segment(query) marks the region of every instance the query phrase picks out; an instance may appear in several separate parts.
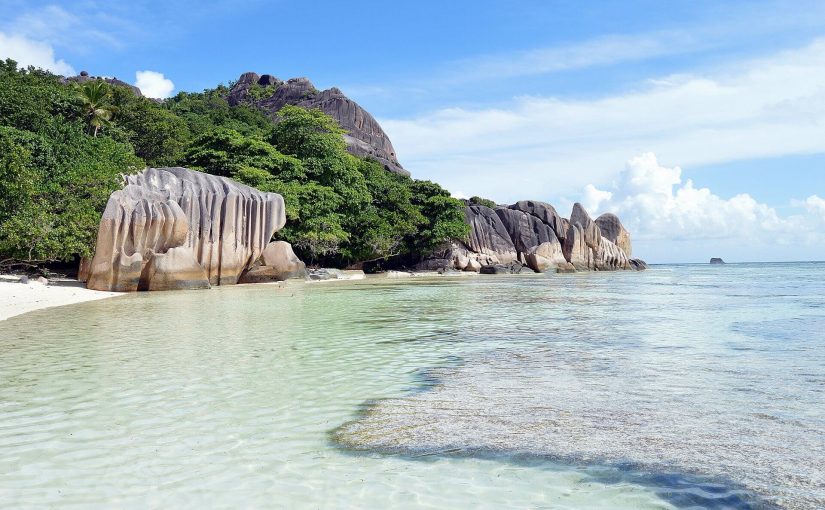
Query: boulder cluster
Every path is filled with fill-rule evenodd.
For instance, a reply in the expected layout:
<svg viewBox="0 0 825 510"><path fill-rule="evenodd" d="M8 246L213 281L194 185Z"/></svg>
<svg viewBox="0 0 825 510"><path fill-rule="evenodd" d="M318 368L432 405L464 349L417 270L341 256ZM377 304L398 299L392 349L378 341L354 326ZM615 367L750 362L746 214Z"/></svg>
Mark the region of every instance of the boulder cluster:
<svg viewBox="0 0 825 510"><path fill-rule="evenodd" d="M250 104L260 109L277 121L277 113L284 105L294 105L310 109L316 108L335 119L348 132L344 136L349 152L359 157L369 157L382 163L387 170L399 174L409 176L409 172L402 167L397 158L390 139L373 116L357 103L346 96L336 87L319 92L308 78L293 78L283 81L270 74L259 75L253 72L248 72L241 75L231 88L226 99L231 105ZM252 91L255 87L264 89L256 95Z"/></svg>
<svg viewBox="0 0 825 510"><path fill-rule="evenodd" d="M427 261L430 266L441 264L449 268L486 273L517 273L526 271L543 272L551 271L560 272L646 269L646 264L638 259L633 259L630 235L615 215L607 213L593 220L579 202L575 204L569 219L560 216L552 205L535 201L521 201L511 205L492 208L481 205L468 205L465 214L471 230L466 241L453 243L442 259Z"/></svg>
<svg viewBox="0 0 825 510"><path fill-rule="evenodd" d="M81 272L89 289L119 291L192 289L250 281L280 280L304 270L303 266L287 243L270 241L274 233L285 225L284 199L278 194L261 192L228 179L178 167L174 168L149 168L138 174L125 177L125 187L111 194L100 223L94 258Z"/></svg>

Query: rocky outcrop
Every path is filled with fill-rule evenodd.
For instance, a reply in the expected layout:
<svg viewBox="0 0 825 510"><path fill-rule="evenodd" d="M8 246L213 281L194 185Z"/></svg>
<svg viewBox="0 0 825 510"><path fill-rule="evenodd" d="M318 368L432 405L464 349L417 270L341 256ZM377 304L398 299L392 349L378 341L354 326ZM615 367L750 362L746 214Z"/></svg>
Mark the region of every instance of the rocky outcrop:
<svg viewBox="0 0 825 510"><path fill-rule="evenodd" d="M536 272L546 272L556 270L560 268L565 269L569 269L567 260L565 259L561 244L556 239L555 241L542 243L529 249L525 256L526 265Z"/></svg>
<svg viewBox="0 0 825 510"><path fill-rule="evenodd" d="M465 208L465 216L471 228L466 244L459 244L456 250L460 253L454 257L459 258L463 252L469 262L471 252L475 259L479 261L481 265L508 264L518 259L518 253L506 228L495 211L485 206L476 205Z"/></svg>
<svg viewBox="0 0 825 510"><path fill-rule="evenodd" d="M711 264L718 265L725 264L724 260L722 258L714 257L715 258L711 258L709 263Z"/></svg>
<svg viewBox="0 0 825 510"><path fill-rule="evenodd" d="M605 213L598 217L595 222L604 238L612 242L622 250L628 258L632 257L632 246L629 232L624 227L619 219L615 214L609 213Z"/></svg>
<svg viewBox="0 0 825 510"><path fill-rule="evenodd" d="M575 203L569 220L560 216L550 204L532 201L520 201L513 205L491 208L481 205L468 205L465 216L472 230L466 242L453 244L447 254L424 262L428 265L437 260L440 267L487 273L522 272L522 268L538 272L570 272L574 271L644 269L648 266L642 261L629 259L631 249L630 235L615 215L602 215L599 221L594 221L580 204ZM603 234L599 222L606 224L607 235Z"/></svg>
<svg viewBox="0 0 825 510"><path fill-rule="evenodd" d="M307 275L305 264L295 254L290 244L284 241L275 241L268 244L256 262L240 276L239 283L257 283L287 280L293 278L303 278Z"/></svg>
<svg viewBox="0 0 825 510"><path fill-rule="evenodd" d="M262 192L228 179L181 168L149 168L138 174L125 177L125 187L111 195L101 220L94 257L90 265L87 285L90 289L117 291L190 289L237 283L241 275L259 259L276 231L285 224L284 202L280 195Z"/></svg>
<svg viewBox="0 0 825 510"><path fill-rule="evenodd" d="M320 92L307 78L294 78L284 81L267 74L260 76L256 73L248 72L242 75L230 90L227 99L231 105L243 103L250 104L260 109L274 119L278 111L285 105L294 105L306 108L317 108L338 121L348 133L344 136L349 151L359 157L369 157L381 162L388 171L404 175L410 175L399 163L390 140L373 116L335 87Z"/></svg>
<svg viewBox="0 0 825 510"><path fill-rule="evenodd" d="M143 95L139 88L133 85L113 77L105 77L99 76L95 77L89 76L89 74L84 71L79 74L80 75L65 78L61 78L61 80L64 84L71 83L77 83L82 84L90 81L101 80L111 85L121 87L125 87L129 89L138 97L143 97Z"/></svg>

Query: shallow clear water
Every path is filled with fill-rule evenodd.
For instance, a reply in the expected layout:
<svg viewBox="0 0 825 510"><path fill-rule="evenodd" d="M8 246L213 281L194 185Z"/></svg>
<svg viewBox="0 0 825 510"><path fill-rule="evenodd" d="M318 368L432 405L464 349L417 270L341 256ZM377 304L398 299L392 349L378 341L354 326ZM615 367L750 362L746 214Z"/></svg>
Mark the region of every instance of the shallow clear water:
<svg viewBox="0 0 825 510"><path fill-rule="evenodd" d="M149 507L422 508L817 508L825 502L825 264L661 266L647 272L475 278L229 287L204 291L141 294L37 312L0 323L0 507Z"/></svg>

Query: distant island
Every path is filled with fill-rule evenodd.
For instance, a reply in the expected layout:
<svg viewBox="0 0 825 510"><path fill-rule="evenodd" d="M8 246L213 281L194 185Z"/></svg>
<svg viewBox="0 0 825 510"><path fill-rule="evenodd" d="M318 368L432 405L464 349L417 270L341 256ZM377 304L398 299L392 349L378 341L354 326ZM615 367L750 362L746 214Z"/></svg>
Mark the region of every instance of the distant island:
<svg viewBox="0 0 825 510"><path fill-rule="evenodd" d="M725 264L724 260L721 258L713 257L715 258L711 258L709 263L712 264L716 265L719 264Z"/></svg>

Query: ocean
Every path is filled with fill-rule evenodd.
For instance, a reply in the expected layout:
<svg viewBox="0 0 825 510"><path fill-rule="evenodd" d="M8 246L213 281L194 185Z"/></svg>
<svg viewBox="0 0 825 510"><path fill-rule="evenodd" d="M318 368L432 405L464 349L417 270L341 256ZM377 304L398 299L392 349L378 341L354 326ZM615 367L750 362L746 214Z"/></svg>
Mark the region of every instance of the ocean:
<svg viewBox="0 0 825 510"><path fill-rule="evenodd" d="M825 508L825 263L655 266L644 272L448 277L225 287L205 291L144 293L30 313L0 323L0 508L544 508L563 509L778 508Z"/></svg>

